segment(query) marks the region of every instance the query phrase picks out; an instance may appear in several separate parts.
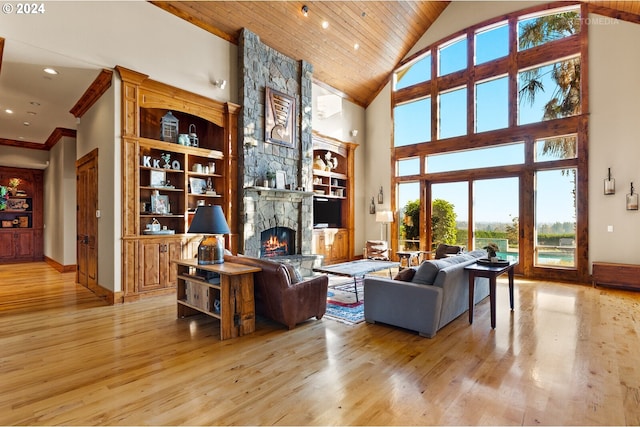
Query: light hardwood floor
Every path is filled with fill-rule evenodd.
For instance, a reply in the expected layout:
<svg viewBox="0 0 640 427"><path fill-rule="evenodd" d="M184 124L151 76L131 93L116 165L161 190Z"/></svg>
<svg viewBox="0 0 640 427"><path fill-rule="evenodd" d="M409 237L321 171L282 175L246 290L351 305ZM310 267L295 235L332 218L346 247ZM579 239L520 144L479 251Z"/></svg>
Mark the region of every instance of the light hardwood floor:
<svg viewBox="0 0 640 427"><path fill-rule="evenodd" d="M506 282L498 284L497 329L490 330L488 298L475 307L474 325L469 325L466 313L440 331L433 340L419 337L416 333L382 325L345 325L328 319L308 321L291 331L265 320L258 320L255 334L220 342L217 321L203 316L177 320L174 297L165 297L110 307L83 287L74 284L74 273L59 273L44 263L0 265L0 425L412 425L562 425L640 425L640 294L574 285L526 281L516 278L515 312L509 310Z"/></svg>

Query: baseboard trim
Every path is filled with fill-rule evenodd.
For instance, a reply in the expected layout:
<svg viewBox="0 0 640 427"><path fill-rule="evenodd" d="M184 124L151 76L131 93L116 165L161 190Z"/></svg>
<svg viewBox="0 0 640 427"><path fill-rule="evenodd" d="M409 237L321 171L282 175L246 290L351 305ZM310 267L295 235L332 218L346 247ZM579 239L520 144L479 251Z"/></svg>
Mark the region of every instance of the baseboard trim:
<svg viewBox="0 0 640 427"><path fill-rule="evenodd" d="M71 272L75 272L77 268L75 264L69 265L63 265L52 259L46 256L44 256L44 261L49 265L54 268L59 272L62 273Z"/></svg>

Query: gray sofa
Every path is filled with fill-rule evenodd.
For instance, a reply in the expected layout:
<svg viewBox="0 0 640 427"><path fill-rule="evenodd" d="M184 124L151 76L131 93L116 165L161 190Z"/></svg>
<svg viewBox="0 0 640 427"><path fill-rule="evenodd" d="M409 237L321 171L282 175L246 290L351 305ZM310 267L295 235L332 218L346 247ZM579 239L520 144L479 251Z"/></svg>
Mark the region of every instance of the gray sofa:
<svg viewBox="0 0 640 427"><path fill-rule="evenodd" d="M427 260L417 267L403 270L394 279L372 276L367 276L364 281L364 312L366 322L371 323L379 322L416 331L422 336L433 338L436 332L469 309L469 291L468 272L464 270L465 266L475 263L480 258L485 258L488 254L483 250L475 251L437 260ZM489 283L487 278L476 278L474 301L477 303L489 295Z"/></svg>

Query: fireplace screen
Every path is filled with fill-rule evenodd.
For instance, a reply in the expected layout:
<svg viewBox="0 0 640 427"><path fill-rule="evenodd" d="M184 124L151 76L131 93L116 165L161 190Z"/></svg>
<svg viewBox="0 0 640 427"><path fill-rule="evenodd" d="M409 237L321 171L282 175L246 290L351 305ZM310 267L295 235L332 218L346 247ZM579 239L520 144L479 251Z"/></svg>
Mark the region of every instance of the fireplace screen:
<svg viewBox="0 0 640 427"><path fill-rule="evenodd" d="M260 257L270 257L290 255L295 254L295 230L285 227L274 227L261 232L261 242Z"/></svg>

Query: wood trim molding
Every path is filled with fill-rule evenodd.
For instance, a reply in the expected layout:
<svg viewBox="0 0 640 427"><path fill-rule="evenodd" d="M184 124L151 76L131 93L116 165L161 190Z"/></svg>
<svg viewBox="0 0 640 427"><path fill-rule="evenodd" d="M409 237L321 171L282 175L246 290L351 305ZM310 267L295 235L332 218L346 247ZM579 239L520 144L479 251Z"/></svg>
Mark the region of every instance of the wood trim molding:
<svg viewBox="0 0 640 427"><path fill-rule="evenodd" d="M111 86L112 82L113 71L105 69L103 69L77 102L72 108L70 112L74 117L79 118L83 116L95 103Z"/></svg>
<svg viewBox="0 0 640 427"><path fill-rule="evenodd" d="M603 6L588 4L588 12L600 15L633 23L640 24L640 15L635 14L618 10Z"/></svg>
<svg viewBox="0 0 640 427"><path fill-rule="evenodd" d="M77 267L75 264L69 265L63 265L52 259L46 256L44 256L44 261L49 265L61 273L71 272L75 272Z"/></svg>
<svg viewBox="0 0 640 427"><path fill-rule="evenodd" d="M16 140L10 139L0 138L0 145L10 146L22 148L42 150L48 150L45 144L26 141Z"/></svg>
<svg viewBox="0 0 640 427"><path fill-rule="evenodd" d="M1 73L2 65L3 55L4 45L5 39L1 37L0 38L0 71Z"/></svg>
<svg viewBox="0 0 640 427"><path fill-rule="evenodd" d="M54 130L48 138L43 145L44 145L44 149L49 150L59 142L62 137L67 137L76 138L76 134L77 134L76 130L58 127Z"/></svg>

